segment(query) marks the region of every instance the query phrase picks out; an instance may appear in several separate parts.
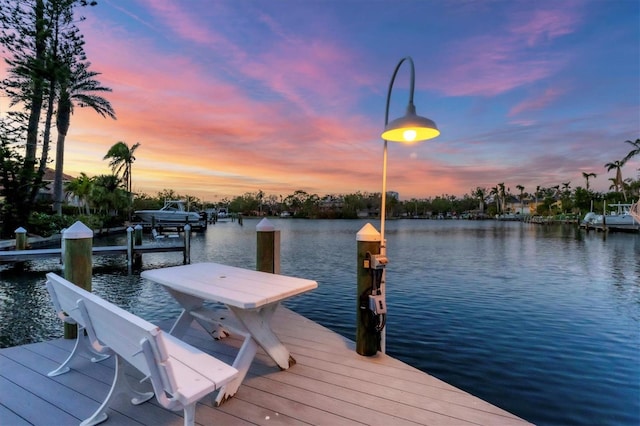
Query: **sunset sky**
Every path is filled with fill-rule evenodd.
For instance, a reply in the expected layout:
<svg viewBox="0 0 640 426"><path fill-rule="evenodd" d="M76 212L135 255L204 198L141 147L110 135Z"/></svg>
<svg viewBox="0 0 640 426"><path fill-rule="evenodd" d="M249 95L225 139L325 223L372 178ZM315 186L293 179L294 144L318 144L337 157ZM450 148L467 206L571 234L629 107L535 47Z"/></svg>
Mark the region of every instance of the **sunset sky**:
<svg viewBox="0 0 640 426"><path fill-rule="evenodd" d="M418 114L434 119L441 131L439 138L409 146L390 143L387 188L400 194L400 199L423 198L444 194L463 196L476 187L491 187L502 181L516 194L516 185L525 185L525 192L570 181L572 188L586 185L582 172L598 174L589 184L595 190L608 190L615 172L607 172L603 164L622 159L632 147L623 141L640 139L640 3L636 0L547 1L341 0L192 0L98 0L98 6L79 10L87 19L79 25L86 38L87 55L102 84L114 90L106 95L116 111L117 120L105 119L89 109L76 108L66 144L64 173L97 175L110 172L104 154L115 142L140 143L133 169L133 190L153 195L166 188L212 201L261 190L268 195L288 195L299 189L320 195L381 191L384 114L387 91L394 68L402 57L412 56L416 72L415 103ZM392 91L390 120L404 114L408 99L409 65L402 65ZM638 178L639 158L623 167L623 178ZM0 113L6 112L6 100L0 100Z"/></svg>

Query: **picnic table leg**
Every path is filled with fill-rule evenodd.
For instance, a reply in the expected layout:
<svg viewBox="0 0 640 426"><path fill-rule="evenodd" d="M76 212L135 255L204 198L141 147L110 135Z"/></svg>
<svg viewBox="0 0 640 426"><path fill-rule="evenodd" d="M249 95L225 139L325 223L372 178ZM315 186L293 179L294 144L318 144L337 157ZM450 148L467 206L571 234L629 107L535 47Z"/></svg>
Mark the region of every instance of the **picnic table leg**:
<svg viewBox="0 0 640 426"><path fill-rule="evenodd" d="M288 350L273 332L270 326L270 321L279 303L274 303L258 309L249 310L228 306L248 330L253 338L267 353L277 364L281 370L285 370L295 364L295 360L290 354Z"/></svg>
<svg viewBox="0 0 640 426"><path fill-rule="evenodd" d="M258 345L254 339L249 334L245 334L245 339L232 365L239 372L235 379L220 388L215 400L215 405L219 406L236 393L247 373L256 354Z"/></svg>
<svg viewBox="0 0 640 426"><path fill-rule="evenodd" d="M201 308L203 304L203 299L176 291L170 288L166 288L172 296L180 305L184 309L172 327L169 333L175 337L182 338L189 328L194 318L190 315L190 311Z"/></svg>

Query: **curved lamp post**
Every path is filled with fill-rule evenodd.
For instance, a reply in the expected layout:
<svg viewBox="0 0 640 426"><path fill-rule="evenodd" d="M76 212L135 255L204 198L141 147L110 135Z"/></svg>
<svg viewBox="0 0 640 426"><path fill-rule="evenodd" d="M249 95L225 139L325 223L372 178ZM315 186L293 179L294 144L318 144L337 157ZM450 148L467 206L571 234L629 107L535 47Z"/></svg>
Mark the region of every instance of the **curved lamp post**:
<svg viewBox="0 0 640 426"><path fill-rule="evenodd" d="M395 69L389 85L386 102L385 121L385 128L381 136L384 141L383 160L382 192L381 199L381 218L380 235L381 241L380 254L386 255L385 225L386 207L386 192L387 156L387 141L409 143L413 143L430 139L437 137L440 133L434 121L417 115L415 106L413 102L415 81L415 71L413 61L411 57L405 57L399 61ZM410 96L405 115L390 122L389 121L389 108L391 93L396 76L401 66L406 60L410 66ZM386 349L385 329L383 328L381 338L381 351L384 353ZM382 294L385 294L386 270L382 271L381 288Z"/></svg>

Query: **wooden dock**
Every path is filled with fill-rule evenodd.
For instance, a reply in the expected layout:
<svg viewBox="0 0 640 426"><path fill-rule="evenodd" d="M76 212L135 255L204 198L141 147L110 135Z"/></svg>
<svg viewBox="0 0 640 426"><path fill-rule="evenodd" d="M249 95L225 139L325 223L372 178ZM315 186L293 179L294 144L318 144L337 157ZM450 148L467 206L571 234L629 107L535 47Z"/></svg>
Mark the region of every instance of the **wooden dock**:
<svg viewBox="0 0 640 426"><path fill-rule="evenodd" d="M362 357L355 352L355 343L281 306L272 320L274 331L290 350L297 363L287 371L280 371L272 360L260 349L246 379L235 396L216 409L205 399L197 406L196 423L202 425L364 425L524 425L529 423L513 415L391 357L382 354L372 357ZM53 378L47 377L47 373L55 368L67 357L73 346L73 340L60 339L0 350L0 423L4 425L76 425L96 410L107 393L113 376L113 359L94 364L87 359L78 360L70 372ZM116 402L104 426L129 425L182 425L182 412L171 412L160 407L154 400L136 407L125 401ZM231 337L217 342L195 324L185 338L191 344L231 364L241 342Z"/></svg>

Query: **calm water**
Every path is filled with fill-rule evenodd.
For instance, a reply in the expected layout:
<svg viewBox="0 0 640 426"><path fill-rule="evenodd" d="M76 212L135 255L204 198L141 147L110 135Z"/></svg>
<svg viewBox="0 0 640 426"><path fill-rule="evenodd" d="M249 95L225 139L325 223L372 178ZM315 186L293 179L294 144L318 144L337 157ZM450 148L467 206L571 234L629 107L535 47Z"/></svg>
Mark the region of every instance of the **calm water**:
<svg viewBox="0 0 640 426"><path fill-rule="evenodd" d="M387 225L389 263L387 285L388 296L387 353L539 425L640 425L640 235L586 233L570 226L545 226L510 222L438 221L391 221ZM281 232L282 273L318 280L319 289L287 302L288 307L348 337L355 340L356 234L366 221L321 221L271 220ZM58 260L27 263L23 271L0 265L0 347L59 337L62 332L42 285L45 271L59 271ZM128 275L124 258L95 258L94 292L149 320L155 321L177 317L179 307L158 286L140 279L138 271ZM242 228L236 223L220 223L193 237L192 262L211 261L255 269L255 220L245 220ZM181 253L144 255L143 269L181 264Z"/></svg>

